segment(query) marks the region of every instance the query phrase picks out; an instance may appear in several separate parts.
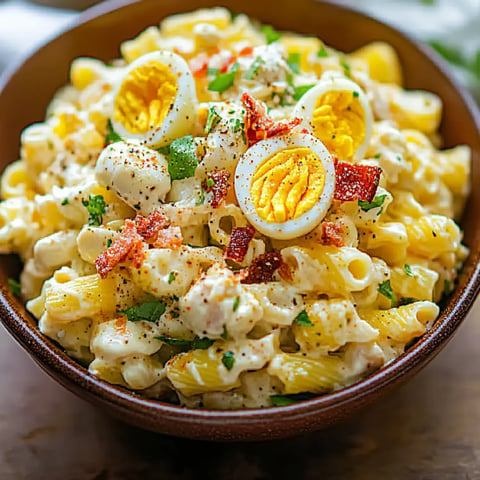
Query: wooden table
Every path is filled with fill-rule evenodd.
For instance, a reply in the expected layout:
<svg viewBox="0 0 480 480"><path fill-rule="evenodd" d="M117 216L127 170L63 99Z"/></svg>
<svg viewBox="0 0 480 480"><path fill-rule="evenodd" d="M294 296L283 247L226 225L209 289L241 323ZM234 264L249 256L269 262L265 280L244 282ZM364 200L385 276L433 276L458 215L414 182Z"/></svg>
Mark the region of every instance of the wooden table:
<svg viewBox="0 0 480 480"><path fill-rule="evenodd" d="M408 384L381 402L340 426L308 436L261 444L217 444L171 438L137 430L113 420L53 382L42 372L0 327L0 480L42 479L61 480L200 479L207 473L215 479L242 480L257 480L274 478L344 480L453 480L480 479L480 302L474 308L454 339L432 363Z"/></svg>

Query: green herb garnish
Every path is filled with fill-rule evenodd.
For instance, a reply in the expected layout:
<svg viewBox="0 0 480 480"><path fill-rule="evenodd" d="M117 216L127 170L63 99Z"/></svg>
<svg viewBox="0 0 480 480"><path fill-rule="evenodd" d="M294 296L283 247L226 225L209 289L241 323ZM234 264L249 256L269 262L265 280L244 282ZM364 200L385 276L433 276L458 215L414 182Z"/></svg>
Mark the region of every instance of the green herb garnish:
<svg viewBox="0 0 480 480"><path fill-rule="evenodd" d="M112 245L113 241L110 237L109 239L107 239L106 245L108 249L111 245Z"/></svg>
<svg viewBox="0 0 480 480"><path fill-rule="evenodd" d="M69 203L69 202L68 198L64 198L62 202L61 203L62 206L68 205Z"/></svg>
<svg viewBox="0 0 480 480"><path fill-rule="evenodd" d="M305 85L294 87L294 92L292 96L293 100L297 101L308 91L316 85L314 84L310 85Z"/></svg>
<svg viewBox="0 0 480 480"><path fill-rule="evenodd" d="M309 400L316 397L316 395L311 393L297 393L299 394L281 395L270 395L271 406L284 406L303 401Z"/></svg>
<svg viewBox="0 0 480 480"><path fill-rule="evenodd" d="M171 144L169 150L169 158L168 169L172 180L178 180L194 176L198 164L197 147L191 134L175 140Z"/></svg>
<svg viewBox="0 0 480 480"><path fill-rule="evenodd" d="M235 362L234 353L230 351L226 352L225 352L222 358L222 362L225 367L230 371L233 367Z"/></svg>
<svg viewBox="0 0 480 480"><path fill-rule="evenodd" d="M168 284L170 284L174 282L176 277L176 273L172 271L173 272L170 272L168 280Z"/></svg>
<svg viewBox="0 0 480 480"><path fill-rule="evenodd" d="M251 80L255 78L258 74L258 69L259 69L261 65L265 64L265 60L261 57L257 57L252 63L247 71L244 76L247 79Z"/></svg>
<svg viewBox="0 0 480 480"><path fill-rule="evenodd" d="M17 296L21 295L21 285L19 282L12 278L8 278L7 282L10 290L13 295Z"/></svg>
<svg viewBox="0 0 480 480"><path fill-rule="evenodd" d="M266 38L266 43L269 44L273 43L277 41L281 38L282 34L278 32L270 25L263 25L262 28L262 32L265 36Z"/></svg>
<svg viewBox="0 0 480 480"><path fill-rule="evenodd" d="M237 308L238 309L240 302L240 298L241 297L237 296L234 301L233 304L233 312L236 312Z"/></svg>
<svg viewBox="0 0 480 480"><path fill-rule="evenodd" d="M156 322L161 316L165 311L165 304L161 302L145 302L145 303L134 306L121 311L123 313L127 315L128 322L129 321L135 322L140 321Z"/></svg>
<svg viewBox="0 0 480 480"><path fill-rule="evenodd" d="M192 342L192 347L193 349L197 349L206 350L207 349L214 344L215 341L205 337L206 338L195 337L193 341Z"/></svg>
<svg viewBox="0 0 480 480"><path fill-rule="evenodd" d="M236 72L238 71L239 64L236 62L228 73L221 73L217 74L215 78L208 84L208 90L217 92L221 94L222 93L233 86Z"/></svg>
<svg viewBox="0 0 480 480"><path fill-rule="evenodd" d="M374 208L376 208L380 207L384 204L385 198L388 196L385 194L377 196L371 201L373 202L368 202L360 200L358 200L358 204L361 209L365 212L366 212Z"/></svg>
<svg viewBox="0 0 480 480"><path fill-rule="evenodd" d="M110 118L107 123L107 130L105 144L109 145L113 143L122 142L123 140L118 133L114 131Z"/></svg>
<svg viewBox="0 0 480 480"><path fill-rule="evenodd" d="M106 204L103 195L90 195L88 200L82 199L82 203L86 208L89 214L89 218L88 223L92 226L100 226L103 222L103 216L106 212Z"/></svg>
<svg viewBox="0 0 480 480"><path fill-rule="evenodd" d="M314 325L309 316L306 310L301 311L294 320L294 324L295 323L299 325L308 327L310 326L314 326Z"/></svg>
<svg viewBox="0 0 480 480"><path fill-rule="evenodd" d="M328 57L329 56L328 52L323 44L322 44L320 48L317 52L317 57L322 58Z"/></svg>
<svg viewBox="0 0 480 480"><path fill-rule="evenodd" d="M300 68L301 54L298 52L292 52L288 54L288 57L287 62L289 66L294 73L299 74L300 72Z"/></svg>
<svg viewBox="0 0 480 480"><path fill-rule="evenodd" d="M406 264L404 264L404 271L407 276L411 277L415 277L415 276L412 271L410 265Z"/></svg>
<svg viewBox="0 0 480 480"><path fill-rule="evenodd" d="M209 134L216 125L221 121L222 117L216 112L215 107L213 107L213 106L209 108L205 129L205 134Z"/></svg>
<svg viewBox="0 0 480 480"><path fill-rule="evenodd" d="M390 280L386 280L378 285L378 292L382 295L384 296L391 301L391 306L392 304L392 307L395 302L395 298L390 282Z"/></svg>
<svg viewBox="0 0 480 480"><path fill-rule="evenodd" d="M169 345L174 346L182 346L191 347L193 341L191 340L187 340L160 335L156 337L155 338Z"/></svg>

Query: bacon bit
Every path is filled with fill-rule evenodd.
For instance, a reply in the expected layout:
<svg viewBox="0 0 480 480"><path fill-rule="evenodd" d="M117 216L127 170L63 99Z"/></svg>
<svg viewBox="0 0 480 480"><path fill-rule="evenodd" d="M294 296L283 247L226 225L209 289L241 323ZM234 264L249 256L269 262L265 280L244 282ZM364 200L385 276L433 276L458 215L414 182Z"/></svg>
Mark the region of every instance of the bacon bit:
<svg viewBox="0 0 480 480"><path fill-rule="evenodd" d="M233 228L231 233L230 240L225 253L224 258L232 260L239 263L243 261L248 249L250 243L255 233L255 229L251 226L246 227L237 227Z"/></svg>
<svg viewBox="0 0 480 480"><path fill-rule="evenodd" d="M109 272L120 263L127 262L131 262L136 268L140 268L144 257L143 243L142 238L137 232L135 224L132 220L126 220L120 235L107 250L98 256L95 261L97 271L101 278L106 278Z"/></svg>
<svg viewBox="0 0 480 480"><path fill-rule="evenodd" d="M337 247L344 247L343 235L345 232L345 226L343 223L327 222L322 222L322 235L321 240L323 245L333 245Z"/></svg>
<svg viewBox="0 0 480 480"><path fill-rule="evenodd" d="M170 248L174 249L179 247L182 244L183 240L182 232L180 227L172 225L159 231L155 240L152 245L157 248Z"/></svg>
<svg viewBox="0 0 480 480"><path fill-rule="evenodd" d="M189 63L189 66L192 72L194 77L198 78L205 77L207 73L209 61L209 57L204 53L202 53L197 56L191 59Z"/></svg>
<svg viewBox="0 0 480 480"><path fill-rule="evenodd" d="M160 230L164 229L170 226L171 222L168 218L157 210L156 210L147 217L141 215L137 215L135 219L135 226L139 235L147 242L155 242Z"/></svg>
<svg viewBox="0 0 480 480"><path fill-rule="evenodd" d="M260 283L266 283L272 281L273 275L277 269L279 269L284 262L281 256L280 252L274 251L275 252L266 253L256 258L248 268L246 277L241 280L241 283L247 284Z"/></svg>
<svg viewBox="0 0 480 480"><path fill-rule="evenodd" d="M213 196L210 200L210 204L211 204L213 208L218 208L225 199L227 195L230 184L229 182L230 174L227 170L215 170L208 173L207 177L213 181L213 185L208 185L207 181L204 184L204 190L208 193L212 192Z"/></svg>
<svg viewBox="0 0 480 480"><path fill-rule="evenodd" d="M286 134L301 123L301 119L297 118L290 120L275 121L267 114L267 110L264 103L256 100L247 93L243 93L241 99L243 105L246 111L245 116L245 135L247 139L248 147L260 141L272 137Z"/></svg>
<svg viewBox="0 0 480 480"><path fill-rule="evenodd" d="M253 47L249 46L245 47L238 53L238 56L249 56L253 54Z"/></svg>
<svg viewBox="0 0 480 480"><path fill-rule="evenodd" d="M237 57L234 55L228 59L220 69L219 72L222 73L226 73L230 65L234 64L237 60Z"/></svg>
<svg viewBox="0 0 480 480"><path fill-rule="evenodd" d="M293 282L293 276L289 265L288 264L283 262L278 269L278 272L281 277L285 280L289 282Z"/></svg>
<svg viewBox="0 0 480 480"><path fill-rule="evenodd" d="M358 164L353 164L335 160L336 185L334 199L342 201L350 201L359 200L371 202L375 196L382 171L381 167Z"/></svg>

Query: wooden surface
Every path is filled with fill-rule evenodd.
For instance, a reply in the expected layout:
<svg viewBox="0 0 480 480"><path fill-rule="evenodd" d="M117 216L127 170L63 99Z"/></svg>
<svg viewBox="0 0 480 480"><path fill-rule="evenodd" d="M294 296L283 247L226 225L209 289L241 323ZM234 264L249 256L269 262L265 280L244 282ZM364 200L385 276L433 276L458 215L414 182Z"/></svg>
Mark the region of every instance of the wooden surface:
<svg viewBox="0 0 480 480"><path fill-rule="evenodd" d="M217 444L176 439L137 430L114 420L68 392L47 377L0 327L0 480L42 479L61 480L200 479L208 473L213 479L250 480L289 478L297 480L321 478L331 480L475 480L480 478L480 305L478 303L451 342L429 366L404 387L343 425L308 436L269 443L249 444Z"/></svg>

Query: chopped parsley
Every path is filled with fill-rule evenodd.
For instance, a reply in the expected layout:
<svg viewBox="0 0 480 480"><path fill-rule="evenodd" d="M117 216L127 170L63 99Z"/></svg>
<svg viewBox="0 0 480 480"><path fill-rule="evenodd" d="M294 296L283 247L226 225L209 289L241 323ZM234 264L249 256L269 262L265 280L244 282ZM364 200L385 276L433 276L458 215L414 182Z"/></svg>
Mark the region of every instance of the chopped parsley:
<svg viewBox="0 0 480 480"><path fill-rule="evenodd" d="M108 249L111 245L112 245L113 241L110 237L109 239L107 239L106 245Z"/></svg>
<svg viewBox="0 0 480 480"><path fill-rule="evenodd" d="M207 178L206 182L206 186L210 188L211 187L213 186L215 182L214 181L212 178Z"/></svg>
<svg viewBox="0 0 480 480"><path fill-rule="evenodd" d="M106 204L103 195L90 195L88 200L82 199L82 203L86 208L89 214L89 218L88 223L92 226L100 226L103 222L103 216L106 212Z"/></svg>
<svg viewBox="0 0 480 480"><path fill-rule="evenodd" d="M169 147L169 158L168 169L172 180L178 180L194 176L198 164L197 147L191 134L187 136L174 140Z"/></svg>
<svg viewBox="0 0 480 480"><path fill-rule="evenodd" d="M289 66L294 73L299 74L300 72L300 68L301 54L298 52L292 52L288 54L288 57L287 62Z"/></svg>
<svg viewBox="0 0 480 480"><path fill-rule="evenodd" d="M205 134L209 134L216 125L220 122L222 118L217 112L213 106L209 108L208 114L206 122L205 131L204 129Z"/></svg>
<svg viewBox="0 0 480 480"><path fill-rule="evenodd" d="M265 64L265 60L261 57L257 57L252 63L247 71L244 76L247 79L251 80L255 78L258 74L258 71L261 65Z"/></svg>
<svg viewBox="0 0 480 480"><path fill-rule="evenodd" d="M127 315L128 322L129 321L135 322L140 321L156 322L161 316L165 311L165 304L161 302L145 302L145 303L134 306L121 311L123 313Z"/></svg>
<svg viewBox="0 0 480 480"><path fill-rule="evenodd" d="M316 395L312 393L297 393L299 394L279 395L270 395L271 406L284 406L303 401L309 400L316 397Z"/></svg>
<svg viewBox="0 0 480 480"><path fill-rule="evenodd" d="M310 84L312 85L305 85L294 87L294 92L292 96L293 100L297 101L308 91L316 85L314 84Z"/></svg>
<svg viewBox="0 0 480 480"><path fill-rule="evenodd" d="M234 301L233 304L233 312L237 312L236 311L238 308L240 304L240 298L241 297L237 296Z"/></svg>
<svg viewBox="0 0 480 480"><path fill-rule="evenodd" d="M381 154L379 153L375 155L374 158L376 159L380 159L381 158Z"/></svg>
<svg viewBox="0 0 480 480"><path fill-rule="evenodd" d="M358 200L358 206L365 212L366 212L374 208L382 207L387 196L388 195L385 194L377 196L371 201L373 202L368 202L360 200Z"/></svg>
<svg viewBox="0 0 480 480"><path fill-rule="evenodd" d="M225 340L227 339L228 334L226 326L224 326L224 330L222 334L221 333L221 338Z"/></svg>
<svg viewBox="0 0 480 480"><path fill-rule="evenodd" d="M207 338L196 337L192 340L181 339L162 335L155 337L155 338L169 345L173 346L177 346L186 347L189 349L199 349L204 350L208 349L212 344L213 346L214 341ZM177 316L173 318L178 318Z"/></svg>
<svg viewBox="0 0 480 480"><path fill-rule="evenodd" d="M196 206L199 206L203 204L205 199L205 191L202 187L199 192L199 194L197 199L195 203Z"/></svg>
<svg viewBox="0 0 480 480"><path fill-rule="evenodd" d="M395 298L390 282L390 280L386 280L378 285L378 292L382 295L384 296L391 301L391 306L392 304L392 307L395 302Z"/></svg>
<svg viewBox="0 0 480 480"><path fill-rule="evenodd" d="M62 202L61 203L62 206L68 205L69 203L69 202L68 198L64 198Z"/></svg>
<svg viewBox="0 0 480 480"><path fill-rule="evenodd" d="M173 272L170 272L168 280L168 284L170 284L174 282L176 277L176 273L172 271Z"/></svg>
<svg viewBox="0 0 480 480"><path fill-rule="evenodd" d="M310 326L314 326L314 325L309 316L306 310L301 311L294 320L294 324L295 323L301 326L306 326L306 327Z"/></svg>
<svg viewBox="0 0 480 480"><path fill-rule="evenodd" d="M123 140L118 133L114 131L110 118L107 123L107 131L105 143L109 145L113 143L122 142Z"/></svg>
<svg viewBox="0 0 480 480"><path fill-rule="evenodd" d="M221 94L222 93L233 86L236 72L238 71L239 65L236 61L231 68L230 72L224 73L218 73L214 79L208 84L208 90L211 91L217 92Z"/></svg>
<svg viewBox="0 0 480 480"><path fill-rule="evenodd" d="M322 58L328 57L329 56L328 52L323 44L322 44L320 48L317 52L317 57Z"/></svg>
<svg viewBox="0 0 480 480"><path fill-rule="evenodd" d="M406 264L404 264L404 271L407 276L411 277L415 277L415 276L412 271L410 265Z"/></svg>
<svg viewBox="0 0 480 480"><path fill-rule="evenodd" d="M13 295L17 296L21 295L21 286L19 282L12 278L8 278L7 282L8 284L8 286Z"/></svg>
<svg viewBox="0 0 480 480"><path fill-rule="evenodd" d="M281 38L282 34L278 32L270 25L263 25L262 28L262 33L265 35L266 43L269 44L273 43L277 41Z"/></svg>
<svg viewBox="0 0 480 480"><path fill-rule="evenodd" d="M353 97L356 98L360 97L359 96L359 92L358 91L354 91L353 93Z"/></svg>
<svg viewBox="0 0 480 480"><path fill-rule="evenodd" d="M222 358L222 362L225 367L230 371L233 367L235 362L234 353L230 351L226 352L225 352Z"/></svg>
<svg viewBox="0 0 480 480"><path fill-rule="evenodd" d="M207 76L215 76L219 74L220 70L217 68L208 67L207 70Z"/></svg>

